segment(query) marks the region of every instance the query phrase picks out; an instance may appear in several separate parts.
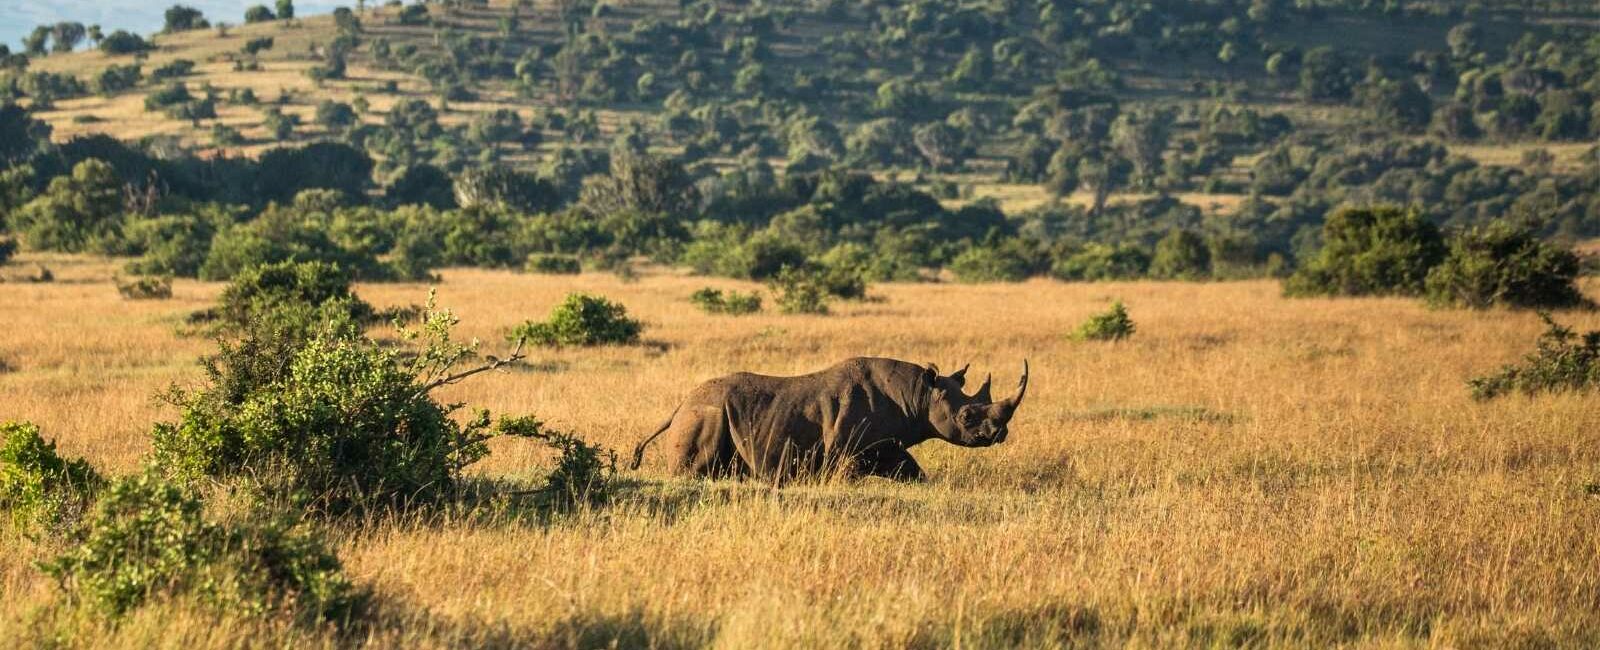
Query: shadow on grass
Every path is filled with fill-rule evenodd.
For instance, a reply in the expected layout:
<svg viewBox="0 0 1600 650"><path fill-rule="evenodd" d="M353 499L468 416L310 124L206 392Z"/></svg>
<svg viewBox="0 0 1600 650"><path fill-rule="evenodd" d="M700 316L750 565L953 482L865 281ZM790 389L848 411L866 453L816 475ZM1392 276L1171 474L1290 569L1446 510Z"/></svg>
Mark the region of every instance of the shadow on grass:
<svg viewBox="0 0 1600 650"><path fill-rule="evenodd" d="M637 608L622 613L576 612L548 624L531 625L473 615L462 617L440 615L428 609L396 600L385 600L373 605L364 619L349 626L338 637L338 645L346 646L385 647L435 647L501 649L544 648L653 648L670 650L705 647L717 633L715 623L696 623L680 618L666 618L650 615Z"/></svg>

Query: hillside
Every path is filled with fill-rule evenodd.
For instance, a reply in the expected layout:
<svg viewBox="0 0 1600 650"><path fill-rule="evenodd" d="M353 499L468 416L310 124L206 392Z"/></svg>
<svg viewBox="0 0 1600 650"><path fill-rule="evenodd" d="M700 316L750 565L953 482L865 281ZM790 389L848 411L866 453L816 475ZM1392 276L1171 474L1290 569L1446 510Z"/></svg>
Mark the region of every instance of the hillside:
<svg viewBox="0 0 1600 650"><path fill-rule="evenodd" d="M1316 252L1326 217L1339 209L1394 203L1455 231L1503 220L1565 244L1600 236L1600 37L1600 10L1580 3L1322 2L954 2L519 2L393 4L287 19L259 6L244 25L177 7L160 35L101 34L96 51L6 56L6 91L52 132L12 208L88 159L106 161L145 216L181 211L198 249L139 269L198 274L212 235L309 190L337 190L341 198L312 200L307 206L452 209L496 205L507 214L388 215L376 244L348 232L316 235L367 256L424 256L398 275L415 275L431 264L514 266L532 254L574 255L599 268L642 255L718 274L763 278L799 260L850 266L872 280L907 280L944 267L970 279L1139 277L1147 272L1160 239L1191 233L1208 247L1206 277L1243 277L1285 273ZM172 224L129 228L109 216L104 232L58 249L145 255ZM459 231L489 242L443 252L415 250L419 218L435 233ZM36 52L82 36L70 26L42 29L28 45ZM372 216L329 213L301 225L313 229ZM43 205L21 220L53 219Z"/></svg>
<svg viewBox="0 0 1600 650"><path fill-rule="evenodd" d="M1432 104L1443 105L1462 93L1448 66L1422 55L1450 52L1450 29L1471 22L1479 27L1472 47L1489 63L1520 39L1547 40L1556 32L1592 32L1600 11L1548 9L1433 15L1441 6L1417 1L1394 13L1327 8L1311 14L1261 2L1276 15L1252 21L1244 4L1198 8L1159 3L1134 16L1084 11L1056 26L1013 3L831 3L529 2L428 4L426 14L391 6L355 14L344 41L332 15L161 34L137 63L146 73L176 61L194 61L193 73L176 79L219 96L214 117L194 120L144 108L144 96L162 83L147 79L134 87L60 101L39 115L53 124L57 141L97 132L125 139L165 137L205 155L255 155L265 148L347 135L349 128L318 125L316 109L322 101L357 103L359 123L380 127L395 103L416 98L439 107L439 124L462 129L496 110L513 110L538 142L501 148L492 155L530 168L560 145L611 142L624 127L645 136L651 148L725 166L741 158L766 158L778 168L802 155L783 131L805 114L827 120L821 152L838 158L862 124L889 117L905 123L881 148L855 161L891 170L923 168L958 182L965 197L995 196L1012 210L1038 206L1049 194L1027 190L1026 174L1005 174L1035 133L1060 141L1046 120L1018 123L1044 93L1067 92L1066 101L1115 101L1126 111L1172 109L1169 157L1211 144L1198 117L1222 107L1287 117L1296 136L1370 130L1420 133L1423 126L1381 124L1356 100L1306 99L1294 72L1267 73L1269 58L1331 46L1344 57L1353 84L1378 64L1393 78L1426 77ZM1578 165L1590 145L1566 141L1582 129L1550 140L1513 129L1478 139L1444 138L1464 155L1488 164L1517 164L1530 149L1550 150L1558 167ZM109 66L135 64L135 58L91 52L36 58L30 69L93 80ZM912 125L947 118L962 120L964 149L933 162L913 142ZM1275 138L1225 146L1206 163L1213 177L1247 177L1251 160ZM734 141L706 144L704 131L731 128L706 124L705 106L720 104L736 123ZM298 117L302 125L284 139L263 126L267 106ZM478 156L465 133L460 148L442 161L449 168ZM1212 188L1215 199L1185 197L1201 207L1233 204L1239 195ZM1205 176L1164 181L1167 190L1201 189ZM310 71L341 60L345 73L317 82ZM240 48L262 37L274 40L271 48L249 56ZM1008 71L995 67L994 51L1018 58ZM962 70L978 52L983 74ZM237 130L238 138L216 136L218 124ZM246 89L258 103L234 101Z"/></svg>

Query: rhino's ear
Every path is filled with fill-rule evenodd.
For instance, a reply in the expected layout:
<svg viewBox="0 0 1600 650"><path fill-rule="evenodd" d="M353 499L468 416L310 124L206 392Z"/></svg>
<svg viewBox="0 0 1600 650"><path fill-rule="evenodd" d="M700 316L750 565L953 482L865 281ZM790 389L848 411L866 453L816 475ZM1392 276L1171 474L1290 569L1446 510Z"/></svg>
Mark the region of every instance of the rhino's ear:
<svg viewBox="0 0 1600 650"><path fill-rule="evenodd" d="M932 373L936 377L939 373L939 369L935 363L929 362L926 366L926 370Z"/></svg>
<svg viewBox="0 0 1600 650"><path fill-rule="evenodd" d="M923 379L927 386L932 387L936 387L939 374L936 364L930 363L923 369Z"/></svg>
<svg viewBox="0 0 1600 650"><path fill-rule="evenodd" d="M965 374L971 364L967 364L957 371L948 377L959 386L964 386Z"/></svg>

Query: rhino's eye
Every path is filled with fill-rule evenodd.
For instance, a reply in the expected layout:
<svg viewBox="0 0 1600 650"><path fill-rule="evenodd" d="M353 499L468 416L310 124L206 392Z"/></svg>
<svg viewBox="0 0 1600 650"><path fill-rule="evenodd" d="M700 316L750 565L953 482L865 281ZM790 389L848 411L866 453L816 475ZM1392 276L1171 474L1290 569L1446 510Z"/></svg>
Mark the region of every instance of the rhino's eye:
<svg viewBox="0 0 1600 650"><path fill-rule="evenodd" d="M978 423L981 419L981 414L970 408L963 408L959 413L960 422L964 425L970 426Z"/></svg>

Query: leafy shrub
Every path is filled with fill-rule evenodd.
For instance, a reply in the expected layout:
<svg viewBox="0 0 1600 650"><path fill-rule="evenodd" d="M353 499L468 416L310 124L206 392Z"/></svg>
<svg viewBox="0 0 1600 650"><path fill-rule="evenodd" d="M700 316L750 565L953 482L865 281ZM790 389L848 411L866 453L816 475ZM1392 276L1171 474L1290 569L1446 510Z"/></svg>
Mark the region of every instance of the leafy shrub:
<svg viewBox="0 0 1600 650"><path fill-rule="evenodd" d="M1015 251L995 246L974 246L964 251L951 260L950 269L959 281L971 283L990 282L1017 282L1026 279L1030 273L1028 261L1017 255Z"/></svg>
<svg viewBox="0 0 1600 650"><path fill-rule="evenodd" d="M395 275L395 270L380 262L370 247L345 246L334 240L326 224L331 215L308 209L269 208L253 221L224 228L213 239L205 260L199 269L199 277L208 280L228 280L244 269L258 265L291 261L303 262L316 261L336 264L352 276L364 280L388 280Z"/></svg>
<svg viewBox="0 0 1600 650"><path fill-rule="evenodd" d="M1141 249L1130 244L1109 245L1094 243L1057 260L1051 273L1059 279L1077 281L1100 281L1138 278L1144 275L1150 263L1148 255Z"/></svg>
<svg viewBox="0 0 1600 650"><path fill-rule="evenodd" d="M788 314L829 314L830 292L824 277L813 269L798 267L786 267L770 282L769 287L781 312Z"/></svg>
<svg viewBox="0 0 1600 650"><path fill-rule="evenodd" d="M103 478L83 459L63 459L57 452L54 442L46 442L41 436L37 426L24 422L6 422L0 425L0 508L9 511L13 523L26 528L58 530L69 526L83 514L91 503L95 492L103 485Z"/></svg>
<svg viewBox="0 0 1600 650"><path fill-rule="evenodd" d="M1417 295L1422 293L1427 275L1445 257L1445 247L1438 228L1424 218L1420 212L1390 207L1365 209L1349 208L1335 213L1325 222L1322 232L1323 246L1314 258L1288 278L1284 284L1285 294L1290 296L1367 295Z"/></svg>
<svg viewBox="0 0 1600 650"><path fill-rule="evenodd" d="M249 268L238 274L221 295L214 315L225 328L248 329L268 323L298 324L351 325L370 321L375 315L374 308L351 293L351 279L338 265L319 262L283 262Z"/></svg>
<svg viewBox="0 0 1600 650"><path fill-rule="evenodd" d="M1156 244L1155 251L1150 264L1149 273L1154 278L1192 280L1203 279L1211 274L1211 251L1205 239L1190 231L1181 229L1174 229Z"/></svg>
<svg viewBox="0 0 1600 650"><path fill-rule="evenodd" d="M81 542L43 567L55 578L71 603L112 619L118 618L156 596L189 596L220 611L253 613L283 612L305 623L348 620L366 598L343 574L339 560L320 540L281 519L218 524L205 519L202 501L192 492L149 472L117 481L105 490L85 528Z"/></svg>
<svg viewBox="0 0 1600 650"><path fill-rule="evenodd" d="M129 282L115 281L118 292L123 298L133 300L160 299L167 299L172 297L172 278L153 276L135 278Z"/></svg>
<svg viewBox="0 0 1600 650"><path fill-rule="evenodd" d="M18 244L16 239L8 237L0 237L0 266L8 263L18 250Z"/></svg>
<svg viewBox="0 0 1600 650"><path fill-rule="evenodd" d="M1136 327L1121 300L1116 300L1108 311L1093 315L1076 329L1071 335L1072 339L1080 341L1112 341L1126 339L1136 332Z"/></svg>
<svg viewBox="0 0 1600 650"><path fill-rule="evenodd" d="M1451 238L1447 258L1430 271L1426 279L1427 301L1433 305L1482 309L1497 305L1518 308L1563 308L1583 305L1588 302L1574 284L1580 266L1578 257L1571 251L1544 243L1531 230L1497 222L1485 228L1475 228Z"/></svg>
<svg viewBox="0 0 1600 650"><path fill-rule="evenodd" d="M181 410L178 422L157 424L152 433L155 465L183 483L204 479L233 479L265 498L336 514L364 506L393 506L435 500L453 491L465 467L487 455L488 414L482 412L463 425L450 416L457 406L437 404L429 395L430 389L449 382L448 370L475 350L449 340L454 317L429 306L420 330L401 330L402 339L420 341L420 349L411 353L381 346L353 333L317 333L306 341L290 328L256 327L205 364L210 385L195 391L173 390L167 398Z"/></svg>
<svg viewBox="0 0 1600 650"><path fill-rule="evenodd" d="M613 451L591 444L572 434L544 429L544 424L531 416L504 418L496 426L497 434L537 440L557 453L554 466L536 493L548 500L550 505L565 509L584 503L602 502L608 499L614 486L616 470L616 456Z"/></svg>
<svg viewBox="0 0 1600 650"><path fill-rule="evenodd" d="M637 342L643 327L639 321L629 318L624 306L599 296L582 293L572 293L559 305L554 308L545 322L529 321L515 328L507 338L513 341L522 340L539 345L552 346L590 346L610 344L631 344Z"/></svg>
<svg viewBox="0 0 1600 650"><path fill-rule="evenodd" d="M707 287L696 291L690 297L691 302L707 313L737 315L743 315L760 312L762 306L762 300L759 294L755 292L744 294L734 291L724 292L720 290Z"/></svg>
<svg viewBox="0 0 1600 650"><path fill-rule="evenodd" d="M1515 392L1531 395L1542 393L1591 389L1600 386L1600 331L1589 331L1580 336L1568 328L1558 324L1546 314L1540 313L1541 318L1548 324L1548 329L1538 338L1535 352L1526 356L1522 365L1507 365L1495 374L1469 380L1468 384L1474 399L1484 400Z"/></svg>
<svg viewBox="0 0 1600 650"><path fill-rule="evenodd" d="M525 270L531 273L566 275L573 275L581 272L581 264L577 256L557 254L544 254L536 253L528 256L525 266Z"/></svg>

